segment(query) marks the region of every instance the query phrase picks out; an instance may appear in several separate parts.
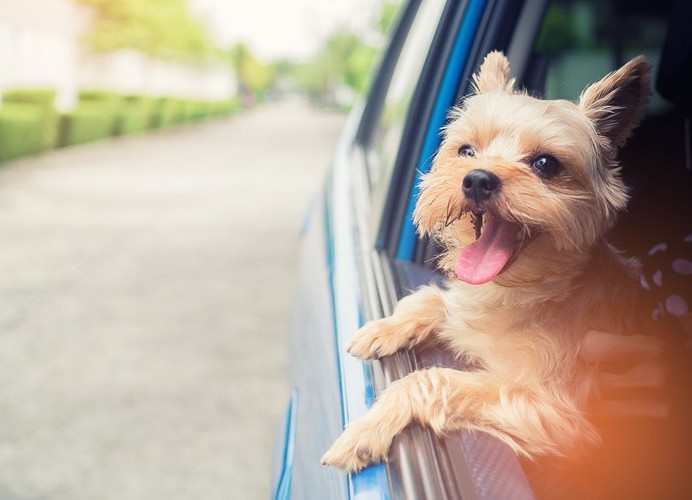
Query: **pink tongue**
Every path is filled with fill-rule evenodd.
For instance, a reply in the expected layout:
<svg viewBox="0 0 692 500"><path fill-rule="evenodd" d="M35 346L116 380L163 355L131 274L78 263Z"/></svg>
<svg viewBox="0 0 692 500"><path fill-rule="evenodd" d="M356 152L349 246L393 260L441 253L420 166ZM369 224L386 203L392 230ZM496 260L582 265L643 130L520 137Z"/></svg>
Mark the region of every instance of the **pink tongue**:
<svg viewBox="0 0 692 500"><path fill-rule="evenodd" d="M461 280L473 284L482 284L490 281L501 272L511 257L513 246L520 226L514 223L506 221L494 216L488 216L479 239L462 249L457 258L455 270L457 277Z"/></svg>

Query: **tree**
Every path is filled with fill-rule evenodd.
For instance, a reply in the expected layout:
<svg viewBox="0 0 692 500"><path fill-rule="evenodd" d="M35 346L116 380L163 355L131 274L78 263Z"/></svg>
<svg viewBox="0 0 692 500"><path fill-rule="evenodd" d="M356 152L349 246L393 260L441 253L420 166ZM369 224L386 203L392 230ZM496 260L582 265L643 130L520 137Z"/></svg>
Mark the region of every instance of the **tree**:
<svg viewBox="0 0 692 500"><path fill-rule="evenodd" d="M355 95L365 93L368 87L373 65L384 39L384 34L388 32L398 14L401 0L390 0L384 2L377 18L373 22L367 33L358 33L349 28L341 27L334 31L327 39L321 53L313 60L308 63L296 66L293 70L293 77L297 88L316 100L325 102L340 89L348 89Z"/></svg>
<svg viewBox="0 0 692 500"><path fill-rule="evenodd" d="M160 59L186 60L206 58L216 54L217 50L202 23L191 15L185 0L75 0L79 3L90 7L94 13L93 23L83 41L93 49L99 51L113 51L123 49L133 49Z"/></svg>
<svg viewBox="0 0 692 500"><path fill-rule="evenodd" d="M272 67L259 61L245 44L239 42L226 53L235 71L241 88L241 94L245 94L246 98L249 93L256 99L262 100L271 86L275 79L275 72Z"/></svg>

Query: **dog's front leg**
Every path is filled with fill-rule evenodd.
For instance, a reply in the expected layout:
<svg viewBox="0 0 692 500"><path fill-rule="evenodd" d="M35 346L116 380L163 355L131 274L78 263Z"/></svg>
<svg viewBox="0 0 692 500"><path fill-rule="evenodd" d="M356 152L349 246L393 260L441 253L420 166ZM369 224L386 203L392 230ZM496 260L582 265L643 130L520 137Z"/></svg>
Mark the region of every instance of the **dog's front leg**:
<svg viewBox="0 0 692 500"><path fill-rule="evenodd" d="M432 428L439 436L465 427L484 428L488 426L488 408L496 407L499 401L498 383L487 372L467 372L446 368L432 368L412 373L388 386L367 414L351 423L322 458L322 464L334 466L351 472L359 470L373 463L386 461L392 441L407 425L415 422Z"/></svg>
<svg viewBox="0 0 692 500"><path fill-rule="evenodd" d="M442 323L446 318L447 310L444 298L444 291L434 286L426 286L419 289L414 293L402 299L397 305L392 316L369 322L356 332L347 347L349 353L361 359L373 359L393 354L401 349L413 347L425 341Z"/></svg>

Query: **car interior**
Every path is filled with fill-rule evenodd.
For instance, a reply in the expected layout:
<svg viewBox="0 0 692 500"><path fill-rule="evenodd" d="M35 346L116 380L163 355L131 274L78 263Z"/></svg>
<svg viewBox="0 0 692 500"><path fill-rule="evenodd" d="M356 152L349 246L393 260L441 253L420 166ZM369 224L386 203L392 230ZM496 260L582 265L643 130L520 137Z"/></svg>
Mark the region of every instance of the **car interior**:
<svg viewBox="0 0 692 500"><path fill-rule="evenodd" d="M692 70L692 38L688 23L692 18L692 4L688 2L652 1L641 0L606 2L560 0L552 3L545 17L525 84L530 91L548 98L576 99L584 87L639 54L645 55L654 65L648 111L642 123L620 153L623 175L631 193L631 202L608 239L616 246L643 263L641 306L643 316L654 321L655 334L665 339L671 348L668 397L671 406L669 418L662 420L649 419L615 420L601 419L598 423L606 444L588 463L566 472L560 479L571 484L569 489L576 498L597 495L603 498L683 498L692 491L692 483L688 471L692 458L692 436L689 423L692 418L692 342L687 305L690 300L690 276L679 273L675 262L689 261L692 252L691 197L692 166L690 125L692 97L689 84ZM540 472L528 469L536 486L540 489Z"/></svg>

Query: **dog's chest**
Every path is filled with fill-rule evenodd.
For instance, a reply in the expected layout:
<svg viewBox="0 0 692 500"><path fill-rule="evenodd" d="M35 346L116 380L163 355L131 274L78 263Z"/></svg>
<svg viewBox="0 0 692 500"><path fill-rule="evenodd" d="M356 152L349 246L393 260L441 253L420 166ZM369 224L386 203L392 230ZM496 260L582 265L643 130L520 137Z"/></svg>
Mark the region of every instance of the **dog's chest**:
<svg viewBox="0 0 692 500"><path fill-rule="evenodd" d="M576 366L579 340L574 332L573 325L559 323L545 316L545 312L519 305L490 306L478 301L465 300L459 301L450 301L447 321L439 334L441 339L456 356L464 359L469 365L518 381L557 380L561 383L572 377Z"/></svg>

